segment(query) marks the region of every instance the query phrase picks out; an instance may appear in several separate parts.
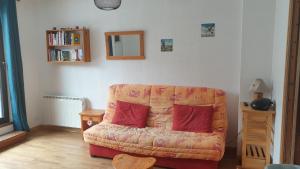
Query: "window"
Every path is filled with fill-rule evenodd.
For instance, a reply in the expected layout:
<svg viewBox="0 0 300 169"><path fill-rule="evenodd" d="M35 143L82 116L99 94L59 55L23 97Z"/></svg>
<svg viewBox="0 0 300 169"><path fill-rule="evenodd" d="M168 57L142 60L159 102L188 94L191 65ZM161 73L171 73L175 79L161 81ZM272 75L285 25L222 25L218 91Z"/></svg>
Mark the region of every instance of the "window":
<svg viewBox="0 0 300 169"><path fill-rule="evenodd" d="M0 125L9 122L9 118L8 99L7 84L6 73L6 67L4 53L3 38L2 25L0 21Z"/></svg>

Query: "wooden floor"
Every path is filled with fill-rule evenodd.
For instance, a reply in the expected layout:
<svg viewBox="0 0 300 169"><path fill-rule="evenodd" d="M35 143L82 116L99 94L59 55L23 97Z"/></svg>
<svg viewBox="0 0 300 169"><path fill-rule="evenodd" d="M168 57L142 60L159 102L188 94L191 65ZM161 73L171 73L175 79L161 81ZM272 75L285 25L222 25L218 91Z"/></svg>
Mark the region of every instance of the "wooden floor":
<svg viewBox="0 0 300 169"><path fill-rule="evenodd" d="M35 130L30 133L27 140L23 143L19 144L1 152L0 153L0 169L114 169L111 165L111 159L97 158L90 158L88 151L88 145L83 142L81 135L78 130L58 130L42 128ZM234 169L236 165L236 161L235 158L225 156L220 165L219 169Z"/></svg>

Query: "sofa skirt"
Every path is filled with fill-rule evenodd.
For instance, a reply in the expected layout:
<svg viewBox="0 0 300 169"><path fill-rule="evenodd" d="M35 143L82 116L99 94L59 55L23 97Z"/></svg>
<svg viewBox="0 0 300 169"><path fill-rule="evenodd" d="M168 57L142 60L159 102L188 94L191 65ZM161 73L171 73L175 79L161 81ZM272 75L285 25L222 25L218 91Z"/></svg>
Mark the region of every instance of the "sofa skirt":
<svg viewBox="0 0 300 169"><path fill-rule="evenodd" d="M171 168L176 169L218 169L218 162L216 161L203 160L191 159L168 158L157 157L155 157L157 161L156 162L155 166ZM99 157L112 158L116 155L118 154L125 153L120 151L115 150L91 144L90 145L90 155L93 157ZM125 154L127 154L135 156L143 157L143 155L128 153Z"/></svg>

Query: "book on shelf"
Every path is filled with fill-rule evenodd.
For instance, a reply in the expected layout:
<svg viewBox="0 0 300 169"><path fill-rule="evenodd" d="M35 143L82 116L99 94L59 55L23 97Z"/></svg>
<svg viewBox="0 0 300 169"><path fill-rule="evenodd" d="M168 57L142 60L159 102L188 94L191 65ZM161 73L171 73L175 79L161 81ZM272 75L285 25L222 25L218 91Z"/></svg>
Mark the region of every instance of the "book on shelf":
<svg viewBox="0 0 300 169"><path fill-rule="evenodd" d="M56 32L50 32L48 35L48 42L50 46L55 46L72 45L80 45L80 33L67 31L60 31Z"/></svg>
<svg viewBox="0 0 300 169"><path fill-rule="evenodd" d="M83 50L81 49L49 49L49 60L52 61L83 61Z"/></svg>
<svg viewBox="0 0 300 169"><path fill-rule="evenodd" d="M73 39L72 40L73 44L79 45L80 43L80 34L76 33L74 34L73 35Z"/></svg>

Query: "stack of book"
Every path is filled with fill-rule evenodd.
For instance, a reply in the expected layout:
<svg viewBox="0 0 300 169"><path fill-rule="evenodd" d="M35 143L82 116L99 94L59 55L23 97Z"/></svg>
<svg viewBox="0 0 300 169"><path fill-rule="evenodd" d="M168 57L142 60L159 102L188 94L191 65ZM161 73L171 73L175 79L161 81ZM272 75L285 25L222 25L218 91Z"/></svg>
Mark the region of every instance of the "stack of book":
<svg viewBox="0 0 300 169"><path fill-rule="evenodd" d="M80 45L80 33L69 32L65 31L59 31L57 32L52 32L48 34L48 38L49 42L48 42L50 46L54 46L69 45Z"/></svg>
<svg viewBox="0 0 300 169"><path fill-rule="evenodd" d="M81 49L49 49L49 57L50 61L82 61L83 59L83 50Z"/></svg>

